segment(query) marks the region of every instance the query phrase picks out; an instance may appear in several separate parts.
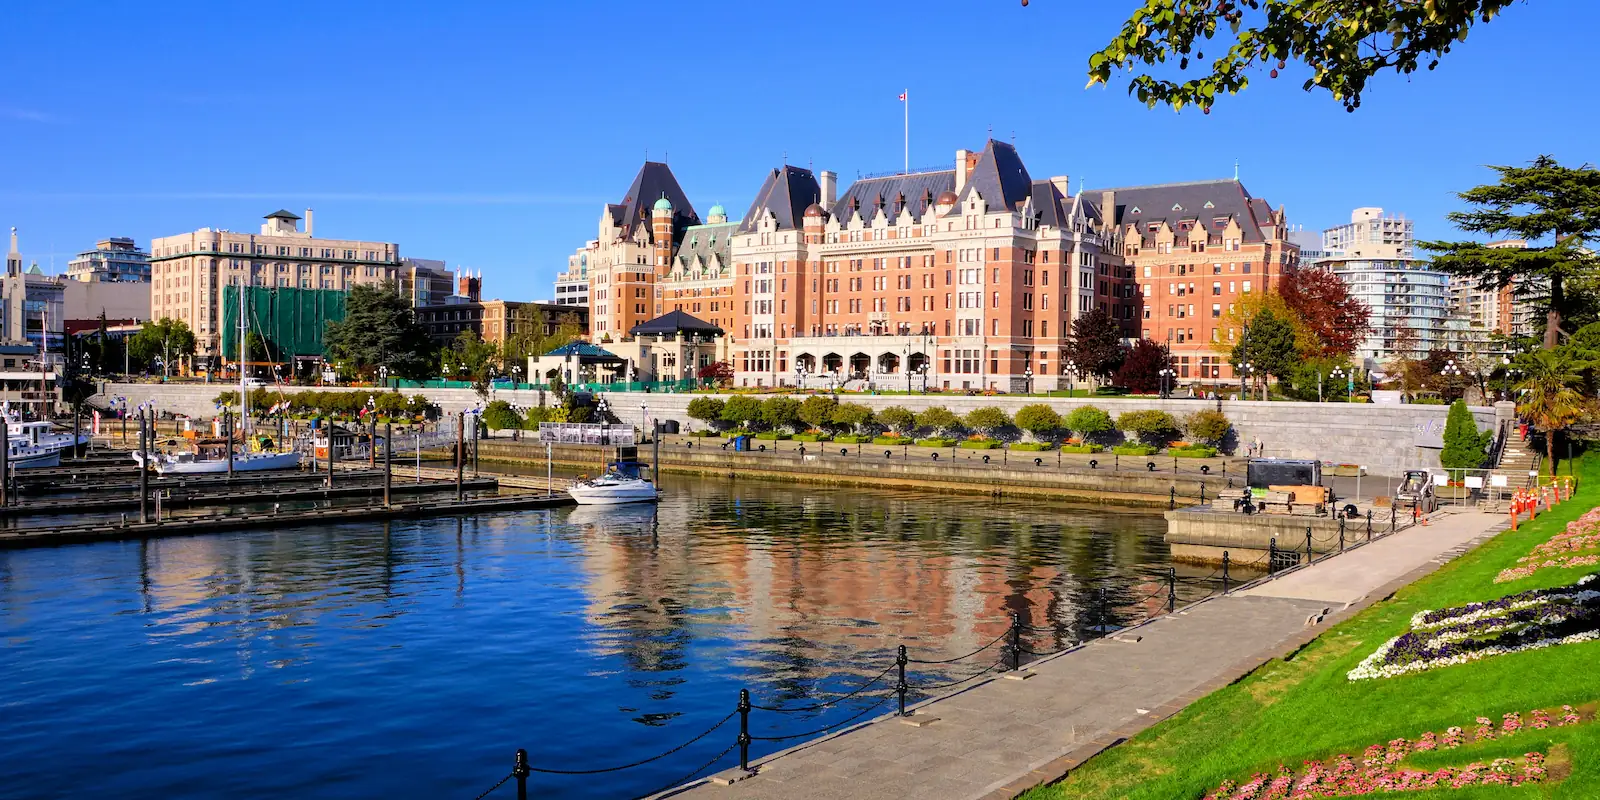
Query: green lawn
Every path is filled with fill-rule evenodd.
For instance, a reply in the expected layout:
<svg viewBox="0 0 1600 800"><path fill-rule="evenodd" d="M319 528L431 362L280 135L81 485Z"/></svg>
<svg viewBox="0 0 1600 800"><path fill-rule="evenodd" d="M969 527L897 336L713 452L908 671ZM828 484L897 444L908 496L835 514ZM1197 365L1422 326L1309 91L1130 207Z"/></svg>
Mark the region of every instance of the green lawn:
<svg viewBox="0 0 1600 800"><path fill-rule="evenodd" d="M1495 575L1600 501L1600 457L1583 457L1577 466L1581 484L1576 497L1515 532L1509 531L1333 629L1287 660L1276 660L1128 741L1098 756L1058 784L1033 790L1026 799L1137 798L1180 800L1201 797L1227 778L1242 783L1253 774L1345 753L1359 759L1366 746L1458 725L1469 728L1478 715L1499 721L1504 713L1562 706L1589 707L1600 698L1600 642L1585 642L1493 657L1404 676L1350 682L1345 673L1385 641L1405 631L1414 612L1497 598L1524 590L1569 584L1600 567L1542 571L1520 581L1494 584ZM1468 798L1600 798L1600 720L1580 724L1565 728L1526 729L1510 738L1413 756L1405 766L1436 768L1554 749L1550 781L1530 787L1482 786L1411 793L1405 796Z"/></svg>

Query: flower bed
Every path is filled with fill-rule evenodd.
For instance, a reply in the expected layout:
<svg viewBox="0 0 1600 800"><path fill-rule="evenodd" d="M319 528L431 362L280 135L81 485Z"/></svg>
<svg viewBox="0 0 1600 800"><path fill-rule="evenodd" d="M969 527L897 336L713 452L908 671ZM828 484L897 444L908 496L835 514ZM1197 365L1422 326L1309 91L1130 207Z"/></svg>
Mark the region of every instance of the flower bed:
<svg viewBox="0 0 1600 800"><path fill-rule="evenodd" d="M1419 612L1412 618L1409 631L1387 641L1346 675L1350 681L1390 677L1479 660L1483 658L1577 642L1600 639L1600 592L1590 588L1600 573L1585 576L1570 586L1532 590L1493 600L1444 609Z"/></svg>
<svg viewBox="0 0 1600 800"><path fill-rule="evenodd" d="M928 437L930 438L919 439L915 441L915 445L920 447L947 448L955 446L956 443L954 439L937 437Z"/></svg>
<svg viewBox="0 0 1600 800"><path fill-rule="evenodd" d="M1519 566L1508 568L1500 572L1495 579L1496 583L1512 581L1527 577L1542 569L1561 569L1600 565L1600 508L1595 508L1568 524L1562 532L1533 548L1531 552L1518 560Z"/></svg>
<svg viewBox="0 0 1600 800"><path fill-rule="evenodd" d="M1281 764L1274 774L1258 773L1242 784L1228 779L1203 797L1207 800L1256 800L1351 796L1435 789L1455 789L1483 785L1521 785L1545 780L1547 753L1529 752L1519 758L1498 758L1486 763L1477 761L1458 768L1444 767L1432 770L1406 769L1399 765L1412 753L1457 749L1465 744L1509 738L1524 730L1575 725L1585 720L1570 704L1555 710L1534 709L1526 722L1518 712L1505 714L1498 726L1488 717L1478 716L1470 734L1461 726L1452 726L1442 733L1427 732L1413 740L1399 738L1365 748L1359 761L1345 753L1320 761L1305 761L1298 771Z"/></svg>

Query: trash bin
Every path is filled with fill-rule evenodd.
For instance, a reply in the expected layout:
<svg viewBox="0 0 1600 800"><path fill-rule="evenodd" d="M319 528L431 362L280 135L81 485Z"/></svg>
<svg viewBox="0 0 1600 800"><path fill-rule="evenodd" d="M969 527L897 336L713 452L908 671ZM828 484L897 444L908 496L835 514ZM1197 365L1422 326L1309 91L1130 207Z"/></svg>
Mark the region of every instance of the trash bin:
<svg viewBox="0 0 1600 800"><path fill-rule="evenodd" d="M734 438L735 451L742 452L749 450L752 437L748 435L739 435Z"/></svg>

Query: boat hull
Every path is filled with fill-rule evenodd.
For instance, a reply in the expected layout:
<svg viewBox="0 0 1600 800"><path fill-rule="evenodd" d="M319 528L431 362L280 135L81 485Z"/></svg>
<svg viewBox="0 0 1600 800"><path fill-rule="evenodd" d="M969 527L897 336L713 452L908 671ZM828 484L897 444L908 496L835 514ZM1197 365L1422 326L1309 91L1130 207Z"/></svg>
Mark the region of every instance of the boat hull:
<svg viewBox="0 0 1600 800"><path fill-rule="evenodd" d="M646 502L655 502L658 498L658 493L654 485L647 481L636 481L626 483L600 486L579 484L573 486L567 491L580 505L610 505Z"/></svg>
<svg viewBox="0 0 1600 800"><path fill-rule="evenodd" d="M233 461L233 472L247 472L277 470L298 469L300 461L299 453L285 453L251 454L237 456ZM224 459L183 462L172 462L158 461L155 465L156 472L163 475L176 474L224 474L228 472L228 461Z"/></svg>
<svg viewBox="0 0 1600 800"><path fill-rule="evenodd" d="M12 469L21 469L55 467L60 466L60 451L54 450L32 455L12 455L9 462Z"/></svg>

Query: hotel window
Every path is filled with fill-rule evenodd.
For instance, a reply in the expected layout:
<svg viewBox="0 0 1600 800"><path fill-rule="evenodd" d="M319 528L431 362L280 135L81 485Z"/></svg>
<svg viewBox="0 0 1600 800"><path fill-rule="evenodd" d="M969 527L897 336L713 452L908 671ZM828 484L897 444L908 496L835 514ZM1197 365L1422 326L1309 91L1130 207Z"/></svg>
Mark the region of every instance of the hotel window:
<svg viewBox="0 0 1600 800"><path fill-rule="evenodd" d="M1212 318L1216 319L1220 318L1221 314L1221 304L1212 304Z"/></svg>

